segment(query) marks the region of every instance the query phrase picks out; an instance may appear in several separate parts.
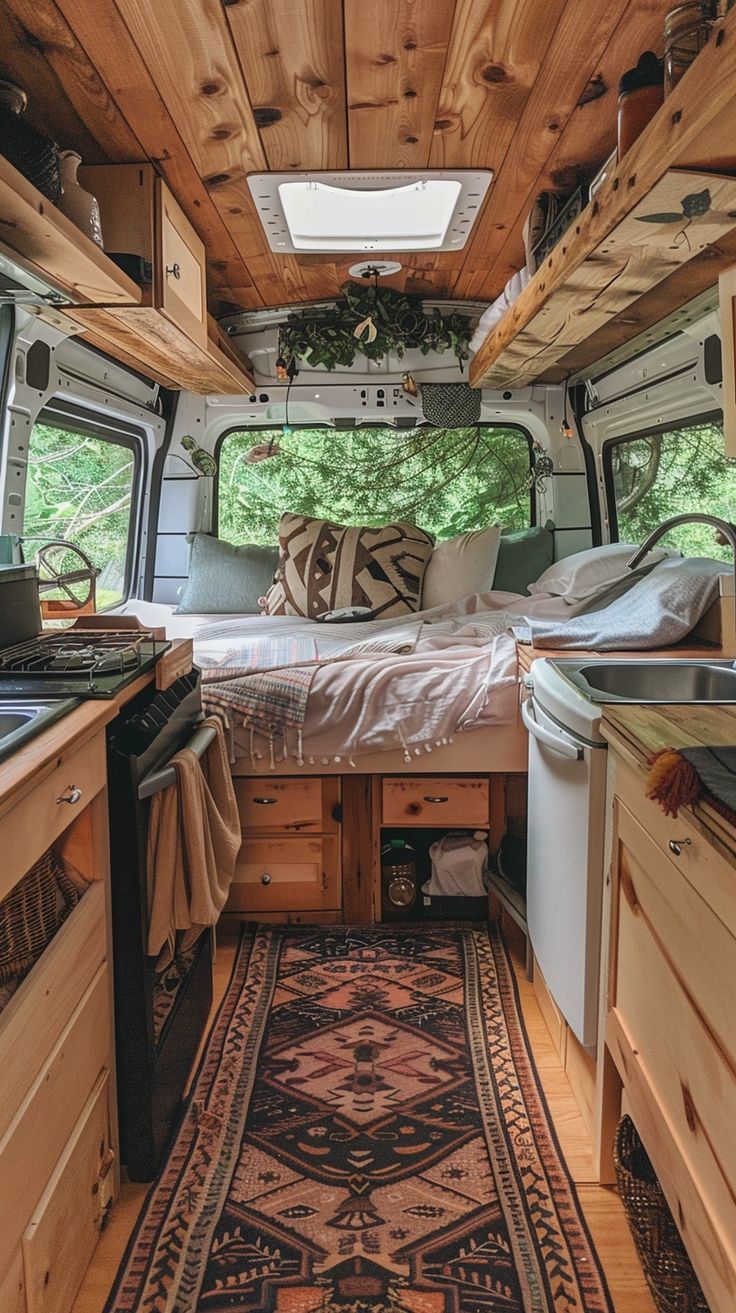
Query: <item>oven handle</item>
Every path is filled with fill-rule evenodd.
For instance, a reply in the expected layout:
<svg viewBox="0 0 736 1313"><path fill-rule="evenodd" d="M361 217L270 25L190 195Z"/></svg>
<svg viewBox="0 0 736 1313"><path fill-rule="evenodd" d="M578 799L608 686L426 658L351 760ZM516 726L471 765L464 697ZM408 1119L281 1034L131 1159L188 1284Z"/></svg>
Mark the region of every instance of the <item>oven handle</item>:
<svg viewBox="0 0 736 1313"><path fill-rule="evenodd" d="M138 799L143 800L175 784L177 779L175 767L166 765L150 772L140 783L138 787ZM185 747L195 753L200 760L216 736L216 729L212 726L201 726L196 728Z"/></svg>
<svg viewBox="0 0 736 1313"><path fill-rule="evenodd" d="M578 745L567 739L556 736L539 724L533 713L533 699L530 697L521 704L521 714L524 725L532 736L559 755L572 760L581 760L583 756L583 750Z"/></svg>

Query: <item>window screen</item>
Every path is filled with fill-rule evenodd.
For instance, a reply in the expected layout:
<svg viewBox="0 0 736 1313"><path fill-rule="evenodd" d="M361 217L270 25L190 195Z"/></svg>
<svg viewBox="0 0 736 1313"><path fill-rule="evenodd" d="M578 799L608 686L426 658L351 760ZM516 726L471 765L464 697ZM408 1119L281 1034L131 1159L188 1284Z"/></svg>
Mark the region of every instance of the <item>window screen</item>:
<svg viewBox="0 0 736 1313"><path fill-rule="evenodd" d="M376 525L398 519L413 522L441 539L497 522L509 528L525 528L531 523L532 503L529 486L531 442L527 432L514 426L481 426L459 429L424 428L409 431L377 426L346 431L322 428L232 431L222 440L219 453L218 536L235 543L273 544L277 541L280 516L288 511L349 524ZM264 459L253 459L270 448L272 453Z"/></svg>
<svg viewBox="0 0 736 1313"><path fill-rule="evenodd" d="M736 513L736 462L725 458L721 418L709 418L666 430L610 442L603 448L612 538L620 541L641 542L651 530L667 518L686 512L710 513L732 521ZM706 525L688 524L669 532L663 545L677 549L685 555L730 559L730 549L717 542L713 529Z"/></svg>
<svg viewBox="0 0 736 1313"><path fill-rule="evenodd" d="M135 443L117 441L39 421L32 429L29 447L23 534L23 549L26 560L31 560L39 547L54 540L66 540L81 548L101 571L97 584L97 605L100 610L114 605L127 596L137 484L138 461Z"/></svg>

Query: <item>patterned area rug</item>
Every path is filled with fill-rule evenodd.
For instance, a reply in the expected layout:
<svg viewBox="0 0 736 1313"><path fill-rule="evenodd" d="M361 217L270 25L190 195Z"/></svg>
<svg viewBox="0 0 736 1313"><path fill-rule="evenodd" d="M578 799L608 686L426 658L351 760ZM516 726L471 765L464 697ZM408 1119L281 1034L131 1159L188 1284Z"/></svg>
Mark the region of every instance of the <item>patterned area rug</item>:
<svg viewBox="0 0 736 1313"><path fill-rule="evenodd" d="M512 972L502 944L483 927L264 928L244 934L230 985L196 1081L194 1097L160 1178L152 1192L106 1308L113 1313L454 1313L611 1313L605 1285L554 1137L525 1039Z"/></svg>

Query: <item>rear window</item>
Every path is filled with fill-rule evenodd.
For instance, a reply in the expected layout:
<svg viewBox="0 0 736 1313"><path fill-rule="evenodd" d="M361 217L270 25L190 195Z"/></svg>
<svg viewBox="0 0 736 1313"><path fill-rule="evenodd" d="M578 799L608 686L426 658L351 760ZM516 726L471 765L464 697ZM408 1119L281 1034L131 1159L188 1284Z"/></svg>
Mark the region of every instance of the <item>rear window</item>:
<svg viewBox="0 0 736 1313"><path fill-rule="evenodd" d="M702 511L731 521L736 511L736 461L725 458L722 421L718 418L709 418L670 429L609 442L603 450L612 540L640 542L662 521L682 513ZM699 524L687 524L669 532L664 545L679 549L684 555L731 559L730 549L718 543L712 527Z"/></svg>
<svg viewBox="0 0 736 1313"><path fill-rule="evenodd" d="M82 549L100 571L97 583L97 607L102 610L124 600L128 592L138 466L136 444L95 436L85 431L38 422L33 426L29 446L23 532L24 559L31 560L38 548L53 541L64 540ZM79 562L58 552L55 558L56 565L64 569L79 569Z"/></svg>
<svg viewBox="0 0 736 1313"><path fill-rule="evenodd" d="M485 425L459 429L422 428L404 431L391 427L363 427L347 431L321 427L284 430L232 430L222 439L219 452L218 535L233 543L275 544L281 515L287 511L349 524L377 525L395 520L411 521L441 539L496 523L517 529L531 525L532 501L529 487L531 440L526 431L514 426ZM254 453L269 451L276 452L265 459L253 460Z"/></svg>

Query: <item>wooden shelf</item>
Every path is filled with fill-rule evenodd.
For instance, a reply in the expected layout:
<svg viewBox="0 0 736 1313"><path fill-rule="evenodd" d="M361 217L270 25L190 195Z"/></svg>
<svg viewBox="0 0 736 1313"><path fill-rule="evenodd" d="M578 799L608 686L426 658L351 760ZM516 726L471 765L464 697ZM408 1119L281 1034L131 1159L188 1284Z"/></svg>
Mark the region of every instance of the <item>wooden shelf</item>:
<svg viewBox="0 0 736 1313"><path fill-rule="evenodd" d="M141 300L141 290L104 253L101 248L81 231L4 158L0 155L0 236L6 248L15 253L27 268L59 289L73 305L92 304L137 305Z"/></svg>
<svg viewBox="0 0 736 1313"><path fill-rule="evenodd" d="M715 283L721 271L736 263L736 177L723 176L736 171L736 9L720 24L709 42L608 180L550 254L497 326L489 333L470 364L470 384L475 387L518 388L537 381L559 382L626 342ZM681 211L683 198L705 190L711 192L708 213L677 223L652 223L651 215Z"/></svg>

